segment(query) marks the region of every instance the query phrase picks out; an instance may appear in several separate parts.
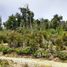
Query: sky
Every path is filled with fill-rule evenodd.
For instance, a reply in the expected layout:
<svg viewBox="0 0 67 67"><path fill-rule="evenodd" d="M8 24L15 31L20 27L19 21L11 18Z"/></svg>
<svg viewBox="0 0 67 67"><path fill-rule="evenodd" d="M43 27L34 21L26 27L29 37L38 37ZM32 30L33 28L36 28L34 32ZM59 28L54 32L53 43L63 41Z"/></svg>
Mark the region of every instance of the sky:
<svg viewBox="0 0 67 67"><path fill-rule="evenodd" d="M19 12L19 8L22 7L24 7L27 3L29 6L30 10L34 12L35 15L34 18L39 19L41 18L50 19L54 16L52 15L59 14L57 15L62 15L64 20L67 20L67 0L0 0L0 16L1 16L3 21L6 21L10 15L15 14L17 13L15 12Z"/></svg>

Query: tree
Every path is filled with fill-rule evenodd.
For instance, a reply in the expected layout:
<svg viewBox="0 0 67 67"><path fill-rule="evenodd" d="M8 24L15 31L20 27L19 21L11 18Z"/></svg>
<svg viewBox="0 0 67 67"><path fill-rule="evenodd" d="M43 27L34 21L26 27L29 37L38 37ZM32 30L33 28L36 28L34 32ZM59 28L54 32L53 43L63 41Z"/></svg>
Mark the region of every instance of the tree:
<svg viewBox="0 0 67 67"><path fill-rule="evenodd" d="M60 23L62 19L62 16L58 16L57 14L55 15L54 15L53 19L51 21L51 28L57 29L55 28L59 27Z"/></svg>
<svg viewBox="0 0 67 67"><path fill-rule="evenodd" d="M37 19L36 21L38 30L40 30L40 21Z"/></svg>
<svg viewBox="0 0 67 67"><path fill-rule="evenodd" d="M24 24L26 28L28 28L26 27L32 28L33 21L34 13L31 11L30 10L27 5L27 8L20 8L20 9L22 16L23 21L24 19Z"/></svg>
<svg viewBox="0 0 67 67"><path fill-rule="evenodd" d="M27 5L27 8L20 8L20 12L22 13L16 13L16 15L13 15L9 16L8 20L6 21L5 26L7 29L15 29L19 27L32 28L33 24L33 21L34 13L31 11L30 10Z"/></svg>
<svg viewBox="0 0 67 67"><path fill-rule="evenodd" d="M20 8L20 11L22 15L21 14L21 18L22 18L24 22L24 26L27 27L26 16L26 8Z"/></svg>
<svg viewBox="0 0 67 67"><path fill-rule="evenodd" d="M0 16L0 30L2 30L2 20Z"/></svg>
<svg viewBox="0 0 67 67"><path fill-rule="evenodd" d="M50 23L48 19L44 19L45 28L48 29L50 27Z"/></svg>
<svg viewBox="0 0 67 67"><path fill-rule="evenodd" d="M30 11L28 11L28 23L30 28L32 28L33 21L34 13Z"/></svg>
<svg viewBox="0 0 67 67"><path fill-rule="evenodd" d="M63 25L64 30L67 31L67 20Z"/></svg>
<svg viewBox="0 0 67 67"><path fill-rule="evenodd" d="M19 28L21 21L21 15L18 13L16 13L15 18L16 16L16 21Z"/></svg>
<svg viewBox="0 0 67 67"><path fill-rule="evenodd" d="M9 16L9 19L6 21L5 26L7 29L13 29L13 30L17 28L17 26L16 17L13 15Z"/></svg>

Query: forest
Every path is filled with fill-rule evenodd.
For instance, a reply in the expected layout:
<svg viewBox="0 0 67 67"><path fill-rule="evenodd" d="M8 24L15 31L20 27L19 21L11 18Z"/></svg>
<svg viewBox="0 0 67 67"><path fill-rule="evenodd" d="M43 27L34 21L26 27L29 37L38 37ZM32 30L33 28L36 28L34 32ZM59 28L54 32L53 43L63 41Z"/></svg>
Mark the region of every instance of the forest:
<svg viewBox="0 0 67 67"><path fill-rule="evenodd" d="M65 21L63 20L63 16L59 16L58 14L55 14L51 20L42 18L40 19L35 19L34 16L35 16L34 12L30 10L28 6L25 8L19 8L20 12L21 13L17 12L15 15L13 14L3 23L4 27L2 27L2 18L0 18L0 52L2 52L4 56L6 54L10 54L14 53L18 55L19 57L19 55L24 56L24 55L33 57L38 58L43 58L51 60L53 60L53 59L66 61L67 59L67 21ZM7 45L3 45L5 44L7 43Z"/></svg>

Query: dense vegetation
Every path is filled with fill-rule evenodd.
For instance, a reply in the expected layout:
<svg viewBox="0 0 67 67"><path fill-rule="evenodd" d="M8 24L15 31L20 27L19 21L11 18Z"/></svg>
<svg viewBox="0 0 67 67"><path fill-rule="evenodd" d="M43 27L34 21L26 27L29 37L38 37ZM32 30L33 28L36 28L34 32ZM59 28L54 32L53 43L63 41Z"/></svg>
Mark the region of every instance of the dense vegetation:
<svg viewBox="0 0 67 67"><path fill-rule="evenodd" d="M0 60L0 67L12 67L7 60Z"/></svg>
<svg viewBox="0 0 67 67"><path fill-rule="evenodd" d="M16 13L16 15L13 15L9 16L8 20L4 23L4 29L2 29L1 24L1 19L0 22L0 41L1 45L0 47L0 51L4 53L2 54L12 53L10 52L15 52L19 55L31 55L35 57L42 58L40 57L45 58L46 58L50 59L51 57L55 58L58 57L58 58L63 60L67 60L67 21L63 21L63 17L56 14L51 20L45 19L43 18L39 20L40 19L34 19L34 14L28 7L26 8L20 8L20 13ZM4 43L8 43L8 46L6 47L2 45Z"/></svg>

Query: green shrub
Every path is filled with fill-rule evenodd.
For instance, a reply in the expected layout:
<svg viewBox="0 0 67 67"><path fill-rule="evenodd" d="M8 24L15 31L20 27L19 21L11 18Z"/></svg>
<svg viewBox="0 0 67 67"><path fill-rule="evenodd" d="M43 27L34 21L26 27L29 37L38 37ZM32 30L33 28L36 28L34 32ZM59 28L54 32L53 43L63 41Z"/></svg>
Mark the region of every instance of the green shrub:
<svg viewBox="0 0 67 67"><path fill-rule="evenodd" d="M58 52L57 56L62 60L67 60L67 52L63 52L61 51L59 52Z"/></svg>
<svg viewBox="0 0 67 67"><path fill-rule="evenodd" d="M40 49L38 50L34 53L35 58L36 57L40 57L38 58L42 57L42 54L43 50L42 49Z"/></svg>
<svg viewBox="0 0 67 67"><path fill-rule="evenodd" d="M23 50L24 55L25 54L30 54L31 52L29 47L25 48Z"/></svg>
<svg viewBox="0 0 67 67"><path fill-rule="evenodd" d="M13 52L15 50L12 48L6 47L2 49L3 54L5 54Z"/></svg>
<svg viewBox="0 0 67 67"><path fill-rule="evenodd" d="M2 51L5 47L4 46L0 46L0 52L2 52Z"/></svg>
<svg viewBox="0 0 67 67"><path fill-rule="evenodd" d="M12 31L12 32L8 34L8 43L10 47L14 47L14 48L22 46L23 42L23 41L21 33L15 32L17 31Z"/></svg>
<svg viewBox="0 0 67 67"><path fill-rule="evenodd" d="M0 60L0 67L10 67L10 65L8 61L6 60Z"/></svg>
<svg viewBox="0 0 67 67"><path fill-rule="evenodd" d="M51 55L50 54L49 52L44 50L45 49L40 49L38 50L34 53L35 58L36 57L40 57L38 58L43 57L47 58Z"/></svg>
<svg viewBox="0 0 67 67"><path fill-rule="evenodd" d="M24 48L18 49L20 48L16 49L16 53L20 55L21 54L31 54L30 48L28 47Z"/></svg>
<svg viewBox="0 0 67 67"><path fill-rule="evenodd" d="M17 49L19 48L15 49L15 52L19 55L23 54L22 49Z"/></svg>
<svg viewBox="0 0 67 67"><path fill-rule="evenodd" d="M8 35L7 37L7 31L0 31L0 44L2 42L7 43L8 39L7 40Z"/></svg>

